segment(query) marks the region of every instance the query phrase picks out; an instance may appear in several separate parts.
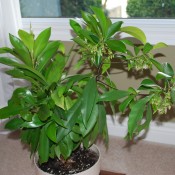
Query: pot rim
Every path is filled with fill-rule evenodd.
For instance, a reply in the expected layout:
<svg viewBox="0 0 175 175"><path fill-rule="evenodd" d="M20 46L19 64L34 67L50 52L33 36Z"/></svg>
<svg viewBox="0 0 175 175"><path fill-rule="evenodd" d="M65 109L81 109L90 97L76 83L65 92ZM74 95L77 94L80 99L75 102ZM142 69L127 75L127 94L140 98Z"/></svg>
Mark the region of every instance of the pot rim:
<svg viewBox="0 0 175 175"><path fill-rule="evenodd" d="M85 170L78 173L72 174L73 175L81 175L82 172L84 172L88 171L99 164L100 164L101 154L101 153L97 145L93 144L89 149L91 149L97 153L98 157L98 158L95 164L89 168ZM38 171L43 173L43 175L53 175L40 169L37 162L38 162L38 154L35 154L34 157L34 163L35 167L37 170Z"/></svg>

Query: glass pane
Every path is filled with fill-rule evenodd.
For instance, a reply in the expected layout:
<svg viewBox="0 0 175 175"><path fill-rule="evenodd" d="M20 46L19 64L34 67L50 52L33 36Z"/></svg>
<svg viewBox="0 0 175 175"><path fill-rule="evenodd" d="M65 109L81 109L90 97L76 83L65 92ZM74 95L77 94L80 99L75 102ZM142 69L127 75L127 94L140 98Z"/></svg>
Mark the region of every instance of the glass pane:
<svg viewBox="0 0 175 175"><path fill-rule="evenodd" d="M61 0L20 0L20 4L21 12L22 17L57 17L61 16L60 1Z"/></svg>
<svg viewBox="0 0 175 175"><path fill-rule="evenodd" d="M22 17L80 17L81 15L81 10L83 10L90 11L89 7L92 6L96 6L104 8L104 9L109 16L113 18L175 18L175 0L20 0L21 11Z"/></svg>

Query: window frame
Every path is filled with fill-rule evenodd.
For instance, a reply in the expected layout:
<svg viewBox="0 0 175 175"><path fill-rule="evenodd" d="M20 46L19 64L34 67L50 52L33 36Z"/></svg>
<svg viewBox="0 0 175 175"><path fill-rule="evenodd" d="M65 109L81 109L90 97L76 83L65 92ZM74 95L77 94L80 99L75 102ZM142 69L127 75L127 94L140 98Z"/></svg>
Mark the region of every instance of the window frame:
<svg viewBox="0 0 175 175"><path fill-rule="evenodd" d="M151 43L151 44L155 44L158 42L164 42L169 45L175 45L175 19L123 19L117 18L119 19L112 19L112 23L119 20L124 21L123 27L124 26L135 26L141 28L145 33L147 37L147 41ZM64 41L71 41L72 37L71 32L71 28L69 24L69 20L73 18L22 18L23 29L29 31L30 31L30 23L32 26L32 30L37 34L43 30L44 28L51 27L52 29L52 34L51 39L54 40L56 39Z"/></svg>

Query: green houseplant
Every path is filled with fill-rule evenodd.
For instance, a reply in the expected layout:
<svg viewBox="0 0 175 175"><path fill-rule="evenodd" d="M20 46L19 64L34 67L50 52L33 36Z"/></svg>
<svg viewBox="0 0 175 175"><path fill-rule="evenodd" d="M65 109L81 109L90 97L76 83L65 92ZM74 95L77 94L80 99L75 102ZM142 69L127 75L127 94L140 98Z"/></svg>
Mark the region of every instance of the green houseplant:
<svg viewBox="0 0 175 175"><path fill-rule="evenodd" d="M70 157L74 151L81 146L87 150L96 140L100 135L107 145L108 141L108 132L106 120L106 108L109 106L114 113L115 111L115 105L119 102L119 109L122 113L129 109L128 130L127 139L132 139L143 130L148 128L152 118L152 114L157 112L164 114L173 104L175 100L174 76L174 72L170 64L166 63L161 64L156 60L151 52L155 49L166 46L164 43L159 43L154 46L147 42L145 35L139 28L131 26L122 27L123 22L119 21L112 24L110 20L100 8L92 7L92 13L82 12L83 23L80 24L73 20L70 20L70 24L76 36L72 39L78 46L77 50L80 56L77 66L80 69L85 67L89 69L87 73L71 75L67 75L67 62L71 59L70 54L66 55L63 43L59 41L48 41L52 30L48 28L41 32L36 38L32 32L28 33L22 30L18 30L19 38L10 34L10 39L13 49L5 47L0 49L0 54L9 53L15 57L0 57L0 62L13 68L5 72L15 78L25 79L30 82L29 86L17 88L14 92L6 107L0 109L0 119L10 118L5 127L12 130L21 129L21 140L29 145L31 149L31 154L38 153L40 164L48 162L49 158L57 157L63 161L69 161ZM142 81L139 88L135 89L131 87L127 90L119 90L111 79L110 74L111 69L115 66L116 60L125 65L129 70L133 69L140 72L144 69L152 69L153 66L157 68L158 72L154 79L162 80L161 87L158 81L147 78ZM121 33L126 33L135 39L140 43L136 44L128 39L116 38Z"/></svg>

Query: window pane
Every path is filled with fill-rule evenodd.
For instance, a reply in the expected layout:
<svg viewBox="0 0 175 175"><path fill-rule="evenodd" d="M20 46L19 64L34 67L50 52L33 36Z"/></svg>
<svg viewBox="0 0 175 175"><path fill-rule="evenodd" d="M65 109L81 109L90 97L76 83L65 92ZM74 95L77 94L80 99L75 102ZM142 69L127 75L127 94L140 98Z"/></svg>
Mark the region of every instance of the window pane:
<svg viewBox="0 0 175 175"><path fill-rule="evenodd" d="M20 4L21 12L22 17L57 17L61 16L60 1L61 0L20 0Z"/></svg>
<svg viewBox="0 0 175 175"><path fill-rule="evenodd" d="M90 6L101 6L102 2L101 0L20 0L20 4L21 12L22 17L80 17L81 15L81 11L84 10L88 11Z"/></svg>
<svg viewBox="0 0 175 175"><path fill-rule="evenodd" d="M174 18L175 16L175 0L128 0L128 3L126 9L128 16L133 17L150 18Z"/></svg>
<svg viewBox="0 0 175 175"><path fill-rule="evenodd" d="M113 18L175 18L175 0L20 0L21 11L22 17L80 17L81 15L81 10L84 10L89 11L89 6L94 6L103 7L108 15Z"/></svg>

